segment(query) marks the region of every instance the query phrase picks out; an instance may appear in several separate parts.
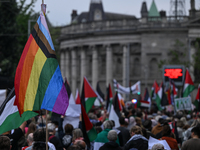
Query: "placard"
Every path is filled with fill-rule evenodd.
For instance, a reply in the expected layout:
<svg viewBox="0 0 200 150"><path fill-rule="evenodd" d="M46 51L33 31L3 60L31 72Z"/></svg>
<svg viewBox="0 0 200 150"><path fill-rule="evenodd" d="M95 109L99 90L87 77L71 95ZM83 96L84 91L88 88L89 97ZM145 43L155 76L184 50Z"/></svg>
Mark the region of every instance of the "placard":
<svg viewBox="0 0 200 150"><path fill-rule="evenodd" d="M179 98L174 100L175 102L175 107L176 111L183 110L192 110L192 108L191 97L186 97L182 98Z"/></svg>

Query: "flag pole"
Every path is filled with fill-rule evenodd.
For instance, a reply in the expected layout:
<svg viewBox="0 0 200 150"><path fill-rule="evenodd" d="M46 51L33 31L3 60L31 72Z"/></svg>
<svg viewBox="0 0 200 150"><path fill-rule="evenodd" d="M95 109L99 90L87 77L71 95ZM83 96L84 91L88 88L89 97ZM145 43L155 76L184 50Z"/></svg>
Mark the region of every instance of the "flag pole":
<svg viewBox="0 0 200 150"><path fill-rule="evenodd" d="M46 150L48 150L48 128L47 124L48 124L47 114L48 114L46 109L45 113L46 111Z"/></svg>
<svg viewBox="0 0 200 150"><path fill-rule="evenodd" d="M46 120L46 150L48 150L48 128L47 124L48 124L47 114L47 110L45 110ZM42 5L41 9L45 16L45 14L43 7L44 1L45 0L42 0Z"/></svg>

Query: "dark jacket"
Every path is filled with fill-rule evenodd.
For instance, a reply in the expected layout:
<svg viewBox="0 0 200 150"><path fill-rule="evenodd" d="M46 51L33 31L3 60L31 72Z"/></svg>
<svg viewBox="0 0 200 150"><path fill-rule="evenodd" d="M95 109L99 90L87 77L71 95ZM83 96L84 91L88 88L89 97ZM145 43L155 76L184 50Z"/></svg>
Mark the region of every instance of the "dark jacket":
<svg viewBox="0 0 200 150"><path fill-rule="evenodd" d="M99 150L122 150L122 148L115 142L108 142L106 143L102 146L101 146Z"/></svg>
<svg viewBox="0 0 200 150"><path fill-rule="evenodd" d="M133 135L129 141L128 141L124 147L124 150L128 150L132 148L134 148L138 150L147 150L148 148L148 140L144 137L141 135L134 135L134 137Z"/></svg>

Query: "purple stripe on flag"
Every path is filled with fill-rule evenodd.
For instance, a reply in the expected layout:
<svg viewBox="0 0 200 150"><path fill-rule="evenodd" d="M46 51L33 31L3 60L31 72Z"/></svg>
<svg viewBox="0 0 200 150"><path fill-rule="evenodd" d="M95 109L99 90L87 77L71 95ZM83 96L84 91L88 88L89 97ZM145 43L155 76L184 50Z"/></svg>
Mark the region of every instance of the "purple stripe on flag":
<svg viewBox="0 0 200 150"><path fill-rule="evenodd" d="M66 91L66 89L64 83L63 84L61 90L57 98L52 111L53 112L64 115L67 109L69 104L69 100L68 95Z"/></svg>

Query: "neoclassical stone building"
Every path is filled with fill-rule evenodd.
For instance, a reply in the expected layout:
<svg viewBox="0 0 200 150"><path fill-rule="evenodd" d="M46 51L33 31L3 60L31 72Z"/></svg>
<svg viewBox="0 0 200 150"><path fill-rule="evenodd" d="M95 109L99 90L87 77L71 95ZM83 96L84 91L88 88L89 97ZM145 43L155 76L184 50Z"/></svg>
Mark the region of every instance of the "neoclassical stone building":
<svg viewBox="0 0 200 150"><path fill-rule="evenodd" d="M162 81L162 68L159 68L160 61L170 59L171 55L169 50L174 48L175 43L177 40L184 43L184 49L186 49L186 56L184 59L191 62L193 61L192 56L195 52L195 50L191 44L193 40L200 36L199 20L197 18L199 13L192 7L190 11L190 16L167 16L163 10L159 13L153 0L150 10L147 10L146 2L142 2L141 13L141 18L137 18L133 16L105 12L103 8L103 2L96 0L91 0L90 7L88 12L82 12L79 16L75 10L73 10L71 15L72 19L71 24L62 27L59 39L60 45L60 64L63 77L67 77L72 89L74 95L77 87L80 91L83 78L85 75L95 90L97 82L100 81L100 85L104 94L109 83L113 84L111 80L115 79L124 86L128 86L133 84L140 80L142 92L144 91L145 87L148 87L149 91L155 79L160 84ZM190 71L194 72L193 67L190 67Z"/></svg>

